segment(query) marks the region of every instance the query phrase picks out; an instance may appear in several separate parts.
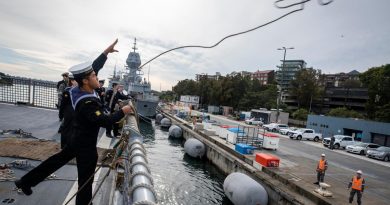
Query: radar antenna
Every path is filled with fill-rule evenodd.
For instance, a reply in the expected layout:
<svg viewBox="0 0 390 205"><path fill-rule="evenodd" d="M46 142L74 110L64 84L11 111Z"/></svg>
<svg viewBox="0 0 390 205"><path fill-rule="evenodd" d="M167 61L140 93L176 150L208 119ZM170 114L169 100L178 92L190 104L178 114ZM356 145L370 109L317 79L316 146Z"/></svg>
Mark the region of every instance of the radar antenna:
<svg viewBox="0 0 390 205"><path fill-rule="evenodd" d="M137 49L136 46L136 38L134 38L134 44L132 48L134 53Z"/></svg>

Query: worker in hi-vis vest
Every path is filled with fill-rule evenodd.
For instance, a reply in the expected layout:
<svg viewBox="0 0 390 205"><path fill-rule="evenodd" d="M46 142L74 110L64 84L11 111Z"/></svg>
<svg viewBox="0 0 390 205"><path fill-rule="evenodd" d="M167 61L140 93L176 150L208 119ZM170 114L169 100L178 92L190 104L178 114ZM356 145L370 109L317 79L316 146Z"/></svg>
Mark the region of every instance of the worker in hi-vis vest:
<svg viewBox="0 0 390 205"><path fill-rule="evenodd" d="M325 154L321 154L321 158L318 163L317 166L316 170L317 172L317 182L313 183L319 185L320 182L324 182L325 171L327 170L328 164L326 159L325 158Z"/></svg>
<svg viewBox="0 0 390 205"><path fill-rule="evenodd" d="M351 189L349 200L349 203L352 203L355 193L357 194L357 204L360 205L361 205L361 201L362 195L364 191L365 181L362 177L362 172L363 171L359 170L356 172L356 176L354 176L348 186L348 189L352 188Z"/></svg>

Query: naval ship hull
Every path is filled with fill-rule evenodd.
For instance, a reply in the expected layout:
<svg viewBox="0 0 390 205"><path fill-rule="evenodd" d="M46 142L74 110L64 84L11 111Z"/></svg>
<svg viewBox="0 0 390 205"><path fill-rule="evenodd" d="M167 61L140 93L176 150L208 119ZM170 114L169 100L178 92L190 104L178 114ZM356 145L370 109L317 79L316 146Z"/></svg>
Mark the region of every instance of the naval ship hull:
<svg viewBox="0 0 390 205"><path fill-rule="evenodd" d="M144 117L153 118L156 114L156 110L158 103L159 102L154 101L142 100L138 99L135 103L138 114Z"/></svg>

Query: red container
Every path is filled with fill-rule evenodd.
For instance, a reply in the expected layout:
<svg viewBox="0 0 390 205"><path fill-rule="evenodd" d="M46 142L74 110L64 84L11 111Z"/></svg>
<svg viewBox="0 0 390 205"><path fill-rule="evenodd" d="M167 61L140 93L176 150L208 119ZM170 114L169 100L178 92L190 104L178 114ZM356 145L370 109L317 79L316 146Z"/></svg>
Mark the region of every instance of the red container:
<svg viewBox="0 0 390 205"><path fill-rule="evenodd" d="M262 165L262 166L267 167L279 167L280 159L277 157L269 154L263 153L256 153L255 161Z"/></svg>
<svg viewBox="0 0 390 205"><path fill-rule="evenodd" d="M278 138L279 136L277 134L273 133L265 133L261 135L264 135L262 136L269 137L273 137Z"/></svg>

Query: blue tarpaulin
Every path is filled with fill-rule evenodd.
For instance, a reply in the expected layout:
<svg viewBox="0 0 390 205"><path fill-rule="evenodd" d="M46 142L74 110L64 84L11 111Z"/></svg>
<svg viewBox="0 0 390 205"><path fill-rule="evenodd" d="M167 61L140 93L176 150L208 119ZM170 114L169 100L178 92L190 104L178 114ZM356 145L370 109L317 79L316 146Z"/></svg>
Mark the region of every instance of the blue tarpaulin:
<svg viewBox="0 0 390 205"><path fill-rule="evenodd" d="M243 133L245 132L241 129L237 128L228 128L229 131L236 133Z"/></svg>

